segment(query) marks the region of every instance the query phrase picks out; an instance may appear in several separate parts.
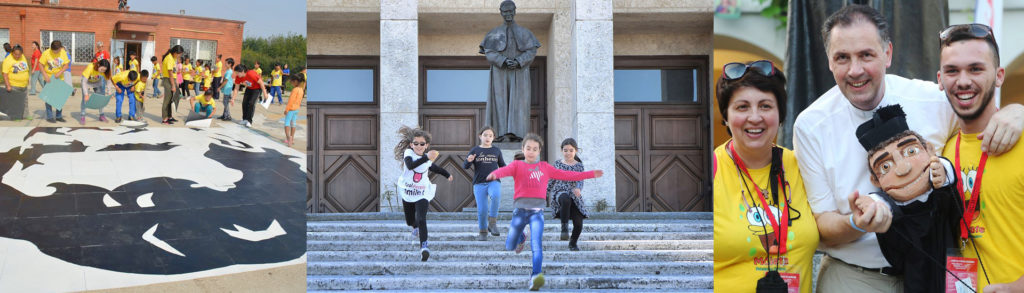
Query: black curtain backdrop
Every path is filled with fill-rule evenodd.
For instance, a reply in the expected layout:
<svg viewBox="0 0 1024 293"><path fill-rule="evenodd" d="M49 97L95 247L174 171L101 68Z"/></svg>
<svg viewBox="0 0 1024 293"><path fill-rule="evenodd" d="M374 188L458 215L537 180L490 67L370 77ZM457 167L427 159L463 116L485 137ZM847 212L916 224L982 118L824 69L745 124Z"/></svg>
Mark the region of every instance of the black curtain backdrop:
<svg viewBox="0 0 1024 293"><path fill-rule="evenodd" d="M939 67L938 32L948 25L948 4L945 0L790 0L787 33L787 46L785 70L788 81L787 87L789 102L786 106L788 115L781 130L779 144L792 149L793 123L800 112L812 103L821 95L836 85L835 81L828 67L828 62L821 34L821 27L828 16L846 5L857 4L868 5L880 11L886 18L890 26L890 34L893 45L893 57L891 67L887 69L887 73L915 79L934 81Z"/></svg>

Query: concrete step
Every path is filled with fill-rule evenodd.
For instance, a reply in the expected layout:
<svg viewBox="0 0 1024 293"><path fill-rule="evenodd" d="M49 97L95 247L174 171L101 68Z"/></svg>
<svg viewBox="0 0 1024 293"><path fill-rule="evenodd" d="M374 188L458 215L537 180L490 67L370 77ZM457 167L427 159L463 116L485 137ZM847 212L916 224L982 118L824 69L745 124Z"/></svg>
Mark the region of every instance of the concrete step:
<svg viewBox="0 0 1024 293"><path fill-rule="evenodd" d="M587 220L601 220L605 219L622 220L706 220L711 221L713 216L711 212L669 212L647 213L607 212L599 213L593 212ZM372 220L399 220L404 221L404 214L401 212L373 212L369 213L329 213L307 214L307 222L328 221L349 221ZM478 215L474 212L428 212L427 217L428 221L433 220L476 220ZM507 223L511 216L510 212L499 212L498 217L499 221ZM545 212L545 220L554 219L551 212Z"/></svg>
<svg viewBox="0 0 1024 293"><path fill-rule="evenodd" d="M652 262L677 261L713 261L713 251L709 249L680 250L624 251L556 251L544 250L544 262ZM309 263L343 261L390 261L394 262L403 261L420 261L419 251L310 251L307 255ZM532 256L528 253L516 254L512 251L440 251L432 250L429 262L458 261L473 261L484 260L497 262L502 261L529 261Z"/></svg>
<svg viewBox="0 0 1024 293"><path fill-rule="evenodd" d="M652 220L625 222L618 220L602 220L592 221L588 219L584 222L583 229L584 234L596 232L713 232L713 226L711 221L696 220L674 221ZM411 228L402 221L321 221L317 222L307 222L307 232L398 232L409 233ZM456 221L432 222L427 221L430 232L464 232L475 233L479 231L476 221ZM545 233L556 233L561 231L560 223L556 221L545 222ZM499 223L499 230L503 235L508 228L508 222Z"/></svg>
<svg viewBox="0 0 1024 293"><path fill-rule="evenodd" d="M629 233L613 232L595 232L591 233L581 233L579 241L619 240L693 240L710 239L714 236L712 232L633 232ZM414 237L407 232L307 232L307 241L398 241L402 240L413 241L418 241L418 237ZM431 229L428 240L432 243L443 241L477 241L478 233L458 232L445 232L435 233ZM559 241L560 233L552 232L543 234L544 241ZM492 236L488 233L487 241L499 241L504 243L506 236Z"/></svg>
<svg viewBox="0 0 1024 293"><path fill-rule="evenodd" d="M712 240L605 240L601 241L582 241L578 242L579 249L588 251L595 250L676 250L699 249L713 249ZM404 251L416 251L420 249L418 241L412 240L400 241L307 241L307 251L349 251L356 250L366 251L381 250ZM504 241L440 241L438 242L429 242L429 246L432 251L503 251L505 247ZM561 251L568 250L567 244L556 242L544 242L544 251Z"/></svg>
<svg viewBox="0 0 1024 293"><path fill-rule="evenodd" d="M466 275L506 275L529 274L532 268L531 261L497 261L437 262L431 261L423 262L418 260L410 262L368 262L364 261L346 262L322 262L310 263L307 268L307 274L314 275L438 275L456 272ZM560 262L548 261L543 263L542 270L546 276L567 275L583 275L598 272L609 272L616 271L642 275L696 275L709 272L713 270L711 261L691 262Z"/></svg>
<svg viewBox="0 0 1024 293"><path fill-rule="evenodd" d="M307 277L307 290L396 290L438 290L465 289L482 289L523 290L528 288L530 275L528 270L520 275L480 276L452 275L351 276L335 276L311 275ZM545 284L542 290L557 289L644 289L643 292L649 292L645 289L712 289L712 274L706 274L681 276L641 275L602 275L591 272L593 274L579 275L545 275Z"/></svg>

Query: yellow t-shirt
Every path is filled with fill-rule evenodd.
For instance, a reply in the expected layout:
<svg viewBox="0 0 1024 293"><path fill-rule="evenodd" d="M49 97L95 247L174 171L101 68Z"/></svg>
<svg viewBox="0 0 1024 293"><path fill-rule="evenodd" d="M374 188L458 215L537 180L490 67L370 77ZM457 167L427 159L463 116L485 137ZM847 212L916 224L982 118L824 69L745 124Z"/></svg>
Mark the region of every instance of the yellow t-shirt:
<svg viewBox="0 0 1024 293"><path fill-rule="evenodd" d="M1024 198L1024 168L1021 164L1024 160L1024 148L1018 144L1008 152L999 156L989 156L982 177L981 195L979 199L980 213L971 224L971 236L974 241L967 241L968 245L963 251L965 257L976 258L974 243L981 255L989 278L993 283L1006 283L1014 281L1024 276L1024 226L1020 221L1020 211L1018 207ZM969 194L972 189L982 152L980 151L981 141L977 139L977 134L962 134L960 149L961 178L966 178L963 185L969 200L973 195ZM957 135L953 135L946 143L943 156L955 162L955 156ZM980 292L988 285L979 266L978 273Z"/></svg>
<svg viewBox="0 0 1024 293"><path fill-rule="evenodd" d="M129 62L129 70L132 71L139 71L139 64L138 60L132 60L130 61Z"/></svg>
<svg viewBox="0 0 1024 293"><path fill-rule="evenodd" d="M155 79L158 78L159 75L161 71L161 67L159 63L154 63L153 65L153 69L150 73L150 77Z"/></svg>
<svg viewBox="0 0 1024 293"><path fill-rule="evenodd" d="M52 76L57 73L62 71L61 69L69 64L70 60L68 59L66 51L62 48L59 52L55 52L50 49L45 50L42 54L39 61L43 66L46 73ZM64 79L64 74L60 74L54 77L56 77L62 80Z"/></svg>
<svg viewBox="0 0 1024 293"><path fill-rule="evenodd" d="M211 76L212 74L213 73L209 70L205 70L204 68L204 86L208 88L210 88L212 85L213 77Z"/></svg>
<svg viewBox="0 0 1024 293"><path fill-rule="evenodd" d="M187 64L182 66L183 76L183 80L188 81L192 81L193 79L192 73L193 69L192 65L191 64Z"/></svg>
<svg viewBox="0 0 1024 293"><path fill-rule="evenodd" d="M728 154L727 142L715 149L713 182L714 202L714 292L754 292L757 280L763 278L769 267L765 243L765 232L774 233L770 221L765 220L763 227L758 220L762 206L751 182L745 181L753 194L749 194L742 181L745 177ZM784 148L782 161L786 179L790 186L789 198L791 207L800 213L790 210L790 219L796 218L788 228L787 252L779 263L779 272L799 274L800 292L811 293L813 256L819 242L819 236L815 220L809 205L795 156L792 151ZM749 170L751 176L762 190L775 217L781 217L771 195L769 181L770 165L762 168ZM773 254L770 267L775 268L776 258Z"/></svg>
<svg viewBox="0 0 1024 293"><path fill-rule="evenodd" d="M215 73L214 72L214 77L222 77L223 75L224 68L223 67L223 63L222 61L218 61L216 64Z"/></svg>
<svg viewBox="0 0 1024 293"><path fill-rule="evenodd" d="M129 81L128 76L132 71L123 71L113 76L112 75L111 80L116 84L118 84L123 86L127 88L131 88L134 84L138 82L138 76L135 81Z"/></svg>
<svg viewBox="0 0 1024 293"><path fill-rule="evenodd" d="M254 69L260 77L262 80L262 70L261 68L258 68Z"/></svg>
<svg viewBox="0 0 1024 293"><path fill-rule="evenodd" d="M142 102L147 83L143 82L138 82L134 87L134 89L133 89L136 94L136 99Z"/></svg>
<svg viewBox="0 0 1024 293"><path fill-rule="evenodd" d="M197 102L201 104L203 106L210 106L214 109L216 108L216 104L212 97L206 97L204 93L195 97Z"/></svg>
<svg viewBox="0 0 1024 293"><path fill-rule="evenodd" d="M273 70L271 74L272 78L272 86L282 86L282 71L278 70Z"/></svg>
<svg viewBox="0 0 1024 293"><path fill-rule="evenodd" d="M82 76L88 80L88 82L93 83L99 82L102 75L99 71L95 70L95 66L94 63L89 63L83 72Z"/></svg>
<svg viewBox="0 0 1024 293"><path fill-rule="evenodd" d="M9 80L11 87L27 87L29 82L29 66L24 54L19 59L15 59L11 53L2 62L0 66L4 75L8 75Z"/></svg>
<svg viewBox="0 0 1024 293"><path fill-rule="evenodd" d="M165 78L173 78L171 70L175 67L176 61L172 54L167 54L163 59L163 65L161 69L162 77Z"/></svg>

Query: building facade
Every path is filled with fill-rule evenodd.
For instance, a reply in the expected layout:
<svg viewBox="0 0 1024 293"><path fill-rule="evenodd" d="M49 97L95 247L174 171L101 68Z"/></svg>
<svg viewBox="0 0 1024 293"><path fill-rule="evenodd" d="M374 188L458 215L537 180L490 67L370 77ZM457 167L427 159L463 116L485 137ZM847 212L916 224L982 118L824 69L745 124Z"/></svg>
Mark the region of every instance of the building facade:
<svg viewBox="0 0 1024 293"><path fill-rule="evenodd" d="M60 40L71 55L71 72L77 76L92 59L96 52L97 42L102 42L104 49L109 51L112 57L121 56L123 62L129 52L136 52L140 60L140 68L152 71L150 57L162 54L172 45L182 45L194 60L214 60L217 54L222 54L226 57L240 58L243 35L244 22L240 21L180 15L118 10L118 0L87 1L49 0L0 0L0 41L23 45L27 54L31 54L31 43L36 40L45 49L52 40Z"/></svg>
<svg viewBox="0 0 1024 293"><path fill-rule="evenodd" d="M608 211L710 211L710 168L711 136L709 132L712 31L712 1L516 0L516 23L531 30L542 44L532 65L531 129L546 140L541 160L553 161L561 157L559 143L568 136L577 139L586 168L604 170L604 177L587 181L584 193L590 206ZM432 211L458 211L476 206L472 192L472 171L460 168L469 149L478 144L477 133L483 124L489 66L478 47L486 33L503 22L497 10L501 1L383 0L347 1L343 8L334 1L307 0L309 72L309 212L355 212L395 210L394 183L402 170L392 151L398 140L396 132L402 125L421 126L433 134L432 148L443 154L435 161L455 176L454 182L439 183ZM508 186L502 200L513 198ZM519 145L504 147L513 152Z"/></svg>

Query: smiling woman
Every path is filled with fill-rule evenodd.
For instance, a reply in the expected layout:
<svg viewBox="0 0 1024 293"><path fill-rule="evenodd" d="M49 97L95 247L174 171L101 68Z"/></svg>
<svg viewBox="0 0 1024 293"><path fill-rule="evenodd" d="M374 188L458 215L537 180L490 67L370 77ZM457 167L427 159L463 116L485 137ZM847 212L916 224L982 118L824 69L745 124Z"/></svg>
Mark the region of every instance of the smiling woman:
<svg viewBox="0 0 1024 293"><path fill-rule="evenodd" d="M815 220L811 215L802 180L793 152L775 145L780 121L784 121L786 96L784 75L769 61L763 60L747 63L728 63L723 68L723 75L718 82L718 105L732 139L716 148L713 161L714 217L714 289L726 292L751 292L764 283L811 293L812 258L819 241Z"/></svg>

